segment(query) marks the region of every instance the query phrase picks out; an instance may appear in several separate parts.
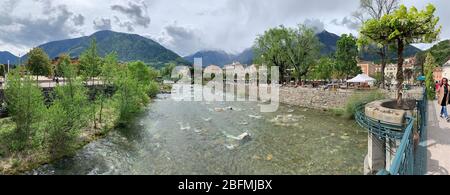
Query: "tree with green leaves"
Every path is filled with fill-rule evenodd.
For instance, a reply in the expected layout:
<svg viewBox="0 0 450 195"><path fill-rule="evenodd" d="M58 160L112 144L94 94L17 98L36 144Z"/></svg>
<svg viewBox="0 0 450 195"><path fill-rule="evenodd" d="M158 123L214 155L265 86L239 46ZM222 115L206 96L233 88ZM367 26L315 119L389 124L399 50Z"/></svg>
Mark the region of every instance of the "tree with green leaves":
<svg viewBox="0 0 450 195"><path fill-rule="evenodd" d="M86 80L90 80L93 84L94 82L94 78L98 76L99 75L101 70L102 60L98 53L97 48L96 41L97 40L93 39L89 48L80 55L80 70L81 74L85 77Z"/></svg>
<svg viewBox="0 0 450 195"><path fill-rule="evenodd" d="M315 68L314 69L314 78L320 80L327 81L331 80L333 75L334 69L334 60L330 58L326 57L323 57L319 59Z"/></svg>
<svg viewBox="0 0 450 195"><path fill-rule="evenodd" d="M95 78L99 76L101 72L102 59L99 55L97 50L96 41L97 40L93 39L89 48L81 54L80 59L80 69L81 73L87 82L88 84L93 85L94 90L91 90L91 92L90 96L95 98L96 96L97 98L97 90L95 86ZM92 116L92 120L94 123L94 127L97 128L96 112L97 108L97 104L95 103L93 104L92 105L92 110L91 114Z"/></svg>
<svg viewBox="0 0 450 195"><path fill-rule="evenodd" d="M271 66L278 66L280 71L280 82L285 82L286 80L285 76L289 67L290 62L289 57L287 51L287 41L289 37L290 33L289 29L282 26L279 27L273 28L268 30L262 35L258 36L255 43L254 47L255 55L255 62L260 64L264 64L269 67L269 71Z"/></svg>
<svg viewBox="0 0 450 195"><path fill-rule="evenodd" d="M43 49L39 48L33 48L28 54L28 58L26 64L28 69L31 73L31 74L36 76L36 82L38 82L38 77L41 76L47 76L51 75L51 70L52 70L51 66L51 62L48 55L47 55Z"/></svg>
<svg viewBox="0 0 450 195"><path fill-rule="evenodd" d="M31 76L26 76L22 78L18 71L14 70L8 76L8 81L4 92L9 114L16 125L16 129L13 134L11 146L13 150L21 150L31 147L33 139L37 131L40 127L40 123L44 116L45 108L43 95L41 90L32 79Z"/></svg>
<svg viewBox="0 0 450 195"><path fill-rule="evenodd" d="M146 93L146 91L143 85L139 83L139 81L133 77L133 74L128 67L124 66L120 66L116 74L114 81L117 89L115 95L114 93L113 99L115 103L115 107L119 114L119 125L125 125L129 119L141 110L142 106L148 103L149 99Z"/></svg>
<svg viewBox="0 0 450 195"><path fill-rule="evenodd" d="M435 89L435 83L433 75L434 68L438 66L437 65L435 59L431 54L432 53L427 53L426 59L424 65L424 71L426 78L425 83L426 87L426 91L428 99L434 99L435 97L435 92L434 87Z"/></svg>
<svg viewBox="0 0 450 195"><path fill-rule="evenodd" d="M335 55L336 61L335 69L339 78L344 79L344 80L349 79L350 76L356 76L356 75L361 73L361 70L357 65L358 50L356 42L356 38L351 35L343 34L337 43L337 47Z"/></svg>
<svg viewBox="0 0 450 195"><path fill-rule="evenodd" d="M174 63L166 63L164 67L162 68L160 72L161 72L161 75L164 79L171 80L172 72L175 68L177 65Z"/></svg>
<svg viewBox="0 0 450 195"><path fill-rule="evenodd" d="M297 29L289 29L289 33L286 42L286 51L288 58L288 62L292 65L295 70L297 80L300 85L302 77L306 77L310 70L313 64L315 64L320 55L321 44L314 31L314 30L303 25L299 25Z"/></svg>
<svg viewBox="0 0 450 195"><path fill-rule="evenodd" d="M67 54L61 54L58 59L58 60L53 68L53 75L56 77L61 77L63 76L63 72L62 67L64 65L70 65L71 63L71 59L69 55Z"/></svg>
<svg viewBox="0 0 450 195"><path fill-rule="evenodd" d="M135 61L137 62L132 62L128 64L128 68L131 74L131 77L135 78L139 83L144 85L148 85L152 79L150 76L150 69L144 62L140 61Z"/></svg>
<svg viewBox="0 0 450 195"><path fill-rule="evenodd" d="M57 86L54 91L55 97L53 103L48 110L46 119L47 123L47 130L49 133L50 153L52 157L57 158L66 153L73 151L75 142L80 132L80 130L88 124L87 111L89 103L88 101L86 89L80 80L76 79L76 68L66 61L61 63L61 74L66 80L65 85Z"/></svg>
<svg viewBox="0 0 450 195"><path fill-rule="evenodd" d="M385 69L388 59L389 43L387 40L386 30L379 28L374 28L365 30L360 32L360 39L358 39L358 44L362 50L368 50L375 53L379 55L381 59L381 77L380 84L384 90L385 86ZM383 15L387 14L391 14L394 10L398 8L399 0L360 0L360 9L353 15L360 20L361 24L365 24L368 19L373 19L380 20ZM361 29L365 29L364 27Z"/></svg>
<svg viewBox="0 0 450 195"><path fill-rule="evenodd" d="M412 7L408 10L406 6L402 5L396 10L393 13L384 15L381 19L372 19L365 22L360 32L378 30L383 31L386 41L393 44L396 48L397 52L397 94L397 101L399 105L402 103L402 92L404 79L403 68L404 59L403 54L406 46L410 44L419 43L430 43L436 40L442 28L437 26L439 19L438 17L434 16L436 9L432 4L428 4L424 10L419 11L414 7Z"/></svg>

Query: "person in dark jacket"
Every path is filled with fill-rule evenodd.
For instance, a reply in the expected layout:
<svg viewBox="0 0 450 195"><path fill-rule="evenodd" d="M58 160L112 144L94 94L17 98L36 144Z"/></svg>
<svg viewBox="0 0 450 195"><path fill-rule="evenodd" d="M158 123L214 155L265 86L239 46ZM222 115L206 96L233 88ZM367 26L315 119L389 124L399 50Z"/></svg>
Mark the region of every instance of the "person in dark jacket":
<svg viewBox="0 0 450 195"><path fill-rule="evenodd" d="M449 87L447 78L443 78L441 82L441 86L439 88L438 93L437 91L438 97L438 103L441 107L441 118L443 118L449 121L447 109L447 105L449 104L450 98Z"/></svg>

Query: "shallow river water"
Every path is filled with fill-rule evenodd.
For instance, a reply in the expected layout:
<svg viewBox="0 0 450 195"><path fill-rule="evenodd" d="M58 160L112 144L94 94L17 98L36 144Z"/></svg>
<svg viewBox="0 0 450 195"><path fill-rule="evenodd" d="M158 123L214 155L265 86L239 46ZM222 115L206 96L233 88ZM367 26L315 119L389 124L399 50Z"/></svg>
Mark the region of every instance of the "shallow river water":
<svg viewBox="0 0 450 195"><path fill-rule="evenodd" d="M105 137L86 146L73 157L60 160L52 164L46 165L34 170L29 174L154 174L158 175L179 174L186 174L190 175L203 174L209 175L214 174L288 174L362 174L364 157L367 146L367 133L358 126L353 121L341 118L325 112L286 105L281 105L278 111L274 113L260 113L258 104L254 102L176 102L167 95L161 95L127 128L114 130Z"/></svg>

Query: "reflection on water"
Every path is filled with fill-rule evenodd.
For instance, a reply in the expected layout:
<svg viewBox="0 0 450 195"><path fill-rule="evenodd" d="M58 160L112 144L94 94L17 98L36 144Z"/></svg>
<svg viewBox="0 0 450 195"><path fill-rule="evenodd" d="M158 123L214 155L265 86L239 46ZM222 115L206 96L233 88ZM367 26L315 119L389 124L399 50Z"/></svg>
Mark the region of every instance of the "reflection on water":
<svg viewBox="0 0 450 195"><path fill-rule="evenodd" d="M364 156L367 145L367 134L353 122L319 111L284 105L275 113L260 113L258 104L253 102L176 102L161 94L147 109L129 128L116 130L112 132L105 138L88 145L74 157L61 160L53 164L43 166L31 172L31 174L165 174L186 174L190 175L203 174L320 174L362 174Z"/></svg>

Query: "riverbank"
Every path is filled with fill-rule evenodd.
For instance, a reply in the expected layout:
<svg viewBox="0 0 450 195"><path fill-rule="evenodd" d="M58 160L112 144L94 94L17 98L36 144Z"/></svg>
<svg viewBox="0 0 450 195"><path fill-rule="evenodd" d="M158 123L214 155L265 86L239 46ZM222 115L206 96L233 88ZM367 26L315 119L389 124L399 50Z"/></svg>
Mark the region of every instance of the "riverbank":
<svg viewBox="0 0 450 195"><path fill-rule="evenodd" d="M67 152L55 157L50 155L48 147L38 147L28 151L8 153L0 153L0 170L0 174L12 175L17 174L21 174L41 166L47 164L57 161L65 157L73 156L75 152L92 142L105 137L111 130L115 129L119 118L117 112L112 107L104 108L103 115L108 117L104 117L101 124L98 120L96 129L93 122L83 129L81 131L80 135L76 141L73 152ZM9 118L0 119L0 139L6 139L5 135L12 131L14 131L16 127L13 121ZM0 148L0 152L8 151L6 148ZM5 146L0 144L0 147L7 147Z"/></svg>

